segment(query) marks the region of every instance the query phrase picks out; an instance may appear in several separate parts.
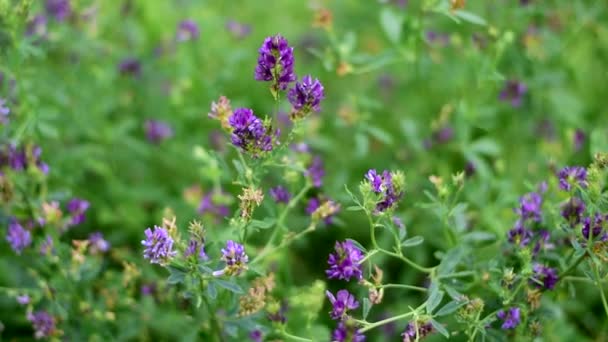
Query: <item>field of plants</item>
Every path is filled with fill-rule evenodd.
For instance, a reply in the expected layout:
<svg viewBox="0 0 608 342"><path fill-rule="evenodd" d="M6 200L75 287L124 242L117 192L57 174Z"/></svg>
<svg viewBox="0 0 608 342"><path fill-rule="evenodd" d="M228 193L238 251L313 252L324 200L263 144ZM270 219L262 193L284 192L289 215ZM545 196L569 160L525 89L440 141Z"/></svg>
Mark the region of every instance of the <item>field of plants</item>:
<svg viewBox="0 0 608 342"><path fill-rule="evenodd" d="M404 341L608 341L608 4L604 1L564 0L267 0L0 0L0 341L250 341L321 342Z"/></svg>

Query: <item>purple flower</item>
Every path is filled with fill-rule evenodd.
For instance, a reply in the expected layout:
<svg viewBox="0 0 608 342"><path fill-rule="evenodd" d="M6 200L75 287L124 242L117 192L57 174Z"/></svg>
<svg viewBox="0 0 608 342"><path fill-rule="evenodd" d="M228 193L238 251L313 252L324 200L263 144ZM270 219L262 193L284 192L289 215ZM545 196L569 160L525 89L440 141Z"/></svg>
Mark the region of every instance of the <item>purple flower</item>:
<svg viewBox="0 0 608 342"><path fill-rule="evenodd" d="M231 240L228 240L225 248L221 249L222 255L221 259L226 263L226 268L223 270L218 272L214 272L215 276L224 274L233 275L239 275L243 271L247 269L247 263L249 259L246 253L245 254L244 246Z"/></svg>
<svg viewBox="0 0 608 342"><path fill-rule="evenodd" d="M430 322L426 323L422 322L409 322L406 327L404 331L401 335L403 337L402 342L409 342L420 341L433 332L433 327Z"/></svg>
<svg viewBox="0 0 608 342"><path fill-rule="evenodd" d="M278 186L270 189L269 192L271 196L276 203L283 203L287 204L290 201L291 195L287 189L282 186Z"/></svg>
<svg viewBox="0 0 608 342"><path fill-rule="evenodd" d="M177 32L176 37L176 41L181 42L188 41L198 39L200 33L198 25L192 20L183 20L183 21L179 23Z"/></svg>
<svg viewBox="0 0 608 342"><path fill-rule="evenodd" d="M603 227L605 218L601 214L596 214L593 218L587 217L583 220L583 224L582 233L583 237L588 240L592 237L594 239L601 235L603 231ZM600 240L604 241L608 238L608 234L603 234L600 239Z"/></svg>
<svg viewBox="0 0 608 342"><path fill-rule="evenodd" d="M362 265L360 264L364 257L363 253L356 247L353 244L349 239L343 242L336 242L335 247L335 253L330 254L328 259L329 269L325 271L329 279L343 279L348 281L352 278L359 280L363 277Z"/></svg>
<svg viewBox="0 0 608 342"><path fill-rule="evenodd" d="M7 232L6 239L9 243L14 251L19 255L26 248L31 245L32 241L31 233L27 230L23 228L15 218L11 218L9 223Z"/></svg>
<svg viewBox="0 0 608 342"><path fill-rule="evenodd" d="M391 172L384 170L380 176L375 169L370 169L365 176L369 183L373 192L383 195L376 204L376 213L384 212L392 207L401 198L403 193L397 190Z"/></svg>
<svg viewBox="0 0 608 342"><path fill-rule="evenodd" d="M220 191L213 191L204 195L202 198L198 208L198 213L203 215L208 213L219 218L226 217L230 215L230 211L228 207L224 204L218 203L217 198L224 194Z"/></svg>
<svg viewBox="0 0 608 342"><path fill-rule="evenodd" d="M89 235L89 237L90 249L93 254L103 253L107 252L110 248L110 243L106 240L104 238L102 233L100 232L95 232Z"/></svg>
<svg viewBox="0 0 608 342"><path fill-rule="evenodd" d="M83 223L86 217L85 214L91 204L87 201L82 199L74 198L69 201L67 205L67 209L71 215L70 225L77 225Z"/></svg>
<svg viewBox="0 0 608 342"><path fill-rule="evenodd" d="M346 290L342 289L344 290L339 290L335 296L330 292L326 290L326 295L330 301L332 305L332 310L330 313L330 317L335 320L343 320L347 316L348 310L353 310L359 307L358 301L356 301L355 297Z"/></svg>
<svg viewBox="0 0 608 342"><path fill-rule="evenodd" d="M573 139L574 151L576 152L580 151L583 147L587 138L585 132L581 129L576 129Z"/></svg>
<svg viewBox="0 0 608 342"><path fill-rule="evenodd" d="M71 13L71 8L69 0L46 0L45 8L47 15L53 18L58 21L62 21L66 19Z"/></svg>
<svg viewBox="0 0 608 342"><path fill-rule="evenodd" d="M54 253L54 242L51 236L47 235L45 239L41 244L39 250L40 254L44 256L47 256L53 253Z"/></svg>
<svg viewBox="0 0 608 342"><path fill-rule="evenodd" d="M195 239L191 239L189 242L184 254L185 257L189 257L196 254L200 260L208 260L208 257L204 249L204 241L198 241Z"/></svg>
<svg viewBox="0 0 608 342"><path fill-rule="evenodd" d="M539 194L535 192L531 192L521 197L519 203L519 207L515 210L518 215L520 215L522 221L529 219L537 222L541 220L541 213L542 198Z"/></svg>
<svg viewBox="0 0 608 342"><path fill-rule="evenodd" d="M263 336L262 331L261 331L257 329L250 332L249 337L253 342L262 342L263 340Z"/></svg>
<svg viewBox="0 0 608 342"><path fill-rule="evenodd" d="M10 111L11 110L7 107L6 106L6 102L4 99L0 98L0 123L5 125L8 124L9 120L8 118Z"/></svg>
<svg viewBox="0 0 608 342"><path fill-rule="evenodd" d="M321 199L318 197L314 197L310 198L305 209L307 214L312 215L322 204ZM339 206L335 213L333 213L324 218L324 220L325 224L329 225L333 223L333 218L339 209ZM327 200L330 201L332 200Z"/></svg>
<svg viewBox="0 0 608 342"><path fill-rule="evenodd" d="M568 221L571 227L573 227L581 222L582 217L585 211L585 204L582 200L577 197L572 197L569 201L562 205L561 212L561 216Z"/></svg>
<svg viewBox="0 0 608 342"><path fill-rule="evenodd" d="M49 314L45 311L37 311L33 313L28 313L27 319L32 323L35 333L36 339L49 338L55 331L55 319Z"/></svg>
<svg viewBox="0 0 608 342"><path fill-rule="evenodd" d="M227 20L225 26L226 30L231 33L234 37L238 39L242 39L246 37L250 34L252 29L250 25L245 24L232 20Z"/></svg>
<svg viewBox="0 0 608 342"><path fill-rule="evenodd" d="M35 37L44 39L47 35L47 19L45 15L40 14L35 16L27 23L25 35L29 37Z"/></svg>
<svg viewBox="0 0 608 342"><path fill-rule="evenodd" d="M290 145L290 149L295 152L300 153L310 153L311 151L309 145L303 142L299 142L301 143L294 143Z"/></svg>
<svg viewBox="0 0 608 342"><path fill-rule="evenodd" d="M24 295L20 295L16 297L18 304L22 305L26 305L30 303L30 299L29 295L25 294Z"/></svg>
<svg viewBox="0 0 608 342"><path fill-rule="evenodd" d="M364 342L366 338L365 337L356 326L349 322L339 321L337 328L333 331L332 336L332 342Z"/></svg>
<svg viewBox="0 0 608 342"><path fill-rule="evenodd" d="M27 149L23 147L18 147L12 143L6 146L6 150L0 151L0 165L7 165L15 171L23 171L28 167L34 165L42 172L47 175L49 169L48 165L41 160L41 148L37 146L32 146Z"/></svg>
<svg viewBox="0 0 608 342"><path fill-rule="evenodd" d="M527 88L525 84L521 82L514 80L508 80L505 85L502 91L500 92L499 99L506 102L510 102L513 107L518 107L521 105L523 97L527 93Z"/></svg>
<svg viewBox="0 0 608 342"><path fill-rule="evenodd" d="M45 174L48 174L49 170L49 166L41 160L41 156L42 150L39 146L34 146L31 151L32 159L33 162L40 171Z"/></svg>
<svg viewBox="0 0 608 342"><path fill-rule="evenodd" d="M144 259L148 259L153 264L164 264L171 258L176 255L176 251L173 248L173 239L165 228L154 226L154 232L149 227L145 231L146 239L141 241L141 244L145 247L144 252Z"/></svg>
<svg viewBox="0 0 608 342"><path fill-rule="evenodd" d="M439 46L447 46L450 42L450 35L446 33L441 33L429 30L425 32L425 37L428 43L431 44Z"/></svg>
<svg viewBox="0 0 608 342"><path fill-rule="evenodd" d="M268 81L272 82L271 89L276 92L287 89L289 83L296 81L296 76L293 69L294 61L293 48L289 46L287 40L280 35L266 38L259 50L259 56L257 65L255 71L255 79L259 81Z"/></svg>
<svg viewBox="0 0 608 342"><path fill-rule="evenodd" d="M452 140L452 139L454 135L454 131L452 127L447 125L433 132L433 141L439 144L445 144Z"/></svg>
<svg viewBox="0 0 608 342"><path fill-rule="evenodd" d="M533 235L531 231L525 228L521 222L517 222L514 228L511 229L508 233L508 241L513 244L519 246L523 247L527 246L530 242Z"/></svg>
<svg viewBox="0 0 608 342"><path fill-rule="evenodd" d="M140 290L142 296L151 296L155 294L157 288L155 283L149 283L145 284L142 284Z"/></svg>
<svg viewBox="0 0 608 342"><path fill-rule="evenodd" d="M317 78L313 80L311 76L307 75L302 78L302 82L296 82L295 86L288 91L288 98L294 109L291 117L301 117L313 111L317 112L320 111L320 103L324 98L324 88Z"/></svg>
<svg viewBox="0 0 608 342"><path fill-rule="evenodd" d="M555 286L558 280L557 270L540 264L533 264L533 275L531 281L533 284L540 288L543 288L548 290L552 290Z"/></svg>
<svg viewBox="0 0 608 342"><path fill-rule="evenodd" d="M558 174L559 182L559 186L562 190L566 191L570 191L573 185L577 183L580 187L585 188L587 187L587 172L584 167L576 166L567 166L560 170Z"/></svg>
<svg viewBox="0 0 608 342"><path fill-rule="evenodd" d="M146 137L148 141L154 144L158 144L167 139L173 137L173 129L165 122L157 120L149 119L146 120L144 125Z"/></svg>
<svg viewBox="0 0 608 342"><path fill-rule="evenodd" d="M533 256L535 256L542 250L549 250L555 248L554 244L550 242L550 238L551 236L549 232L549 231L543 229L543 230L538 231L538 239L535 244L533 251Z"/></svg>
<svg viewBox="0 0 608 342"><path fill-rule="evenodd" d="M288 310L288 306L286 301L282 301L279 307L272 310L268 310L267 317L271 322L284 324L287 320L286 314Z"/></svg>
<svg viewBox="0 0 608 342"><path fill-rule="evenodd" d="M513 307L507 310L501 310L497 313L497 317L503 321L501 328L504 330L515 329L520 323L521 318L520 317L520 309L517 307Z"/></svg>
<svg viewBox="0 0 608 342"><path fill-rule="evenodd" d="M322 186L323 180L324 175L325 177L325 172L324 168L323 161L319 156L315 156L312 161L312 162L304 174L311 179L313 186L318 188Z"/></svg>
<svg viewBox="0 0 608 342"><path fill-rule="evenodd" d="M141 65L139 61L135 58L125 58L119 65L119 70L122 75L129 75L137 77L141 74Z"/></svg>
<svg viewBox="0 0 608 342"><path fill-rule="evenodd" d="M229 124L233 129L231 137L233 145L240 148L244 151L252 153L255 156L262 152L267 152L272 150L273 146L273 139L272 135L268 133L268 130L260 119L256 117L251 109L245 108L237 108L229 118Z"/></svg>

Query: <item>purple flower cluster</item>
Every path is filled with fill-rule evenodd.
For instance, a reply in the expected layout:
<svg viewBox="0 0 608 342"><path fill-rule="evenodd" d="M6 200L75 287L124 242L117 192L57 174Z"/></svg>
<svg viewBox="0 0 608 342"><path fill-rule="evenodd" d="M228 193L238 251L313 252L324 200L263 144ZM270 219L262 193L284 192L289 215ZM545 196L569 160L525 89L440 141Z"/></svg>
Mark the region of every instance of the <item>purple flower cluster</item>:
<svg viewBox="0 0 608 342"><path fill-rule="evenodd" d="M48 312L44 311L36 311L28 314L27 319L31 322L35 332L36 339L49 338L55 331L55 320Z"/></svg>
<svg viewBox="0 0 608 342"><path fill-rule="evenodd" d="M194 239L190 239L187 247L184 253L184 257L189 257L193 255L197 255L200 260L208 260L208 257L205 251L204 247L204 241L200 241L196 239L192 238Z"/></svg>
<svg viewBox="0 0 608 342"><path fill-rule="evenodd" d="M359 307L359 303L352 294L350 294L347 290L339 290L335 296L330 292L326 290L326 295L331 303L332 305L332 310L330 313L330 317L335 320L344 320L347 316L349 310L353 310Z"/></svg>
<svg viewBox="0 0 608 342"><path fill-rule="evenodd" d="M234 20L227 20L225 26L226 30L231 33L234 37L238 39L242 39L246 37L250 34L252 30L251 26L246 24L240 23Z"/></svg>
<svg viewBox="0 0 608 342"><path fill-rule="evenodd" d="M322 199L318 197L311 197L308 202L305 210L308 215L312 215L322 204ZM330 215L324 218L323 220L325 224L329 225L333 223L333 218L339 209L338 207L338 210ZM332 201L329 199L327 199L327 201Z"/></svg>
<svg viewBox="0 0 608 342"><path fill-rule="evenodd" d="M42 149L37 146L27 147L29 148L22 147L18 147L12 144L8 144L3 150L0 150L0 167L7 166L16 171L22 171L32 166L36 166L39 170L45 174L49 173L49 166L41 160Z"/></svg>
<svg viewBox="0 0 608 342"><path fill-rule="evenodd" d="M192 20L187 19L182 21L179 23L176 35L176 39L178 42L182 42L194 40L198 39L200 32L198 25Z"/></svg>
<svg viewBox="0 0 608 342"><path fill-rule="evenodd" d="M506 330L514 329L519 325L521 321L520 313L520 309L517 307L513 307L507 310L499 310L496 316L504 322L501 326L502 330Z"/></svg>
<svg viewBox="0 0 608 342"><path fill-rule="evenodd" d="M77 198L73 198L68 202L67 207L68 212L71 214L71 218L70 225L78 225L82 223L86 218L85 214L91 204L87 201L82 199Z"/></svg>
<svg viewBox="0 0 608 342"><path fill-rule="evenodd" d="M320 188L323 183L323 178L325 175L325 171L322 159L318 156L314 156L311 163L307 169L305 175L309 177L314 187Z"/></svg>
<svg viewBox="0 0 608 342"><path fill-rule="evenodd" d="M25 35L29 37L33 37L43 39L47 37L47 19L45 15L40 14L35 16L27 23Z"/></svg>
<svg viewBox="0 0 608 342"><path fill-rule="evenodd" d="M582 235L586 240L599 238L602 242L608 240L608 234L604 233L603 235L604 230L603 226L608 219L608 214L605 218L602 214L597 214L593 217L587 217L583 220Z"/></svg>
<svg viewBox="0 0 608 342"><path fill-rule="evenodd" d="M173 248L174 241L165 228L154 226L154 232L149 227L145 231L146 239L141 242L144 247L144 259L148 259L153 264L164 264L177 253Z"/></svg>
<svg viewBox="0 0 608 342"><path fill-rule="evenodd" d="M46 0L45 8L47 15L53 18L58 21L63 21L68 18L71 13L71 9L70 0Z"/></svg>
<svg viewBox="0 0 608 342"><path fill-rule="evenodd" d="M357 248L350 240L347 240L342 242L336 242L335 247L335 253L330 254L328 259L329 269L325 271L329 279L342 279L348 281L352 278L359 280L362 279L363 275L362 265L360 264L364 257L362 251Z"/></svg>
<svg viewBox="0 0 608 342"><path fill-rule="evenodd" d="M584 213L586 208L585 204L580 198L574 197L564 204L561 209L561 216L568 221L571 227L573 227L581 222Z"/></svg>
<svg viewBox="0 0 608 342"><path fill-rule="evenodd" d="M540 288L551 290L554 288L558 281L558 277L557 270L540 264L533 264L533 274L531 282L533 284Z"/></svg>
<svg viewBox="0 0 608 342"><path fill-rule="evenodd" d="M287 204L290 201L291 195L288 190L284 187L280 185L269 190L270 195L276 203L283 203Z"/></svg>
<svg viewBox="0 0 608 342"><path fill-rule="evenodd" d="M103 234L100 232L95 232L89 235L89 239L90 249L93 254L105 253L106 252L110 249L110 243L106 240L104 238Z"/></svg>
<svg viewBox="0 0 608 342"><path fill-rule="evenodd" d="M5 125L8 124L9 121L8 117L10 113L10 109L7 107L6 106L6 102L4 99L0 98L0 123Z"/></svg>
<svg viewBox="0 0 608 342"><path fill-rule="evenodd" d="M229 123L233 130L231 137L233 145L255 156L263 152L271 151L273 147L273 137L269 130L258 117L256 117L251 109L245 108L237 108L229 119Z"/></svg>
<svg viewBox="0 0 608 342"><path fill-rule="evenodd" d="M585 188L587 187L587 171L584 167L576 166L567 166L560 170L558 174L559 182L559 186L562 190L566 191L570 191L573 185L578 184L580 187Z"/></svg>
<svg viewBox="0 0 608 342"><path fill-rule="evenodd" d="M51 236L47 235L41 244L39 248L39 251L42 256L47 256L55 253L54 246L54 242Z"/></svg>
<svg viewBox="0 0 608 342"><path fill-rule="evenodd" d="M337 328L333 331L332 336L332 342L363 342L367 339L353 323L341 321L338 324Z"/></svg>
<svg viewBox="0 0 608 342"><path fill-rule="evenodd" d="M392 174L386 170L381 173L383 174L378 174L376 170L370 168L365 177L369 183L373 192L382 195L380 201L376 203L376 211L377 213L386 211L394 206L402 196L402 192L397 190L393 180Z"/></svg>
<svg viewBox="0 0 608 342"><path fill-rule="evenodd" d="M208 213L216 217L221 218L231 215L228 206L217 202L216 197L222 195L222 191L213 191L204 195L201 199L200 203L198 207L198 213L203 215Z"/></svg>
<svg viewBox="0 0 608 342"><path fill-rule="evenodd" d="M537 222L541 220L542 208L542 198L540 194L535 192L530 193L526 194L520 198L519 206L516 210L516 212L520 217L520 219L524 221L529 219Z"/></svg>
<svg viewBox="0 0 608 342"><path fill-rule="evenodd" d="M320 111L320 103L324 98L324 88L317 78L313 80L311 76L307 75L302 78L302 82L296 82L295 86L288 91L288 98L293 107L292 118L300 118L306 115L312 111L316 112Z"/></svg>
<svg viewBox="0 0 608 342"><path fill-rule="evenodd" d="M159 144L163 141L172 137L174 133L170 125L165 122L157 120L149 119L144 122L144 128L146 137L149 142L155 144Z"/></svg>
<svg viewBox="0 0 608 342"><path fill-rule="evenodd" d="M516 226L508 232L508 241L513 244L523 247L527 246L531 241L533 235L532 231L526 228L520 224L516 224Z"/></svg>
<svg viewBox="0 0 608 342"><path fill-rule="evenodd" d="M293 48L289 46L288 41L280 35L266 38L259 50L258 62L255 71L255 79L259 81L268 81L272 82L271 89L275 92L282 90L286 90L289 84L297 79L293 69L294 65L294 61Z"/></svg>
<svg viewBox="0 0 608 342"><path fill-rule="evenodd" d="M512 107L520 107L524 96L527 92L527 86L523 83L519 81L513 80L508 80L505 85L502 91L500 92L499 99L506 102L510 103Z"/></svg>
<svg viewBox="0 0 608 342"><path fill-rule="evenodd" d="M239 275L243 271L247 269L247 263L249 259L246 253L245 254L244 246L238 243L231 240L228 240L225 248L221 249L222 255L221 259L226 263L226 268L220 273L215 273L215 275L225 274L232 275Z"/></svg>
<svg viewBox="0 0 608 342"><path fill-rule="evenodd" d="M429 322L426 323L422 322L409 322L406 327L404 331L401 335L403 339L401 340L404 342L409 342L420 341L433 332L433 325Z"/></svg>
<svg viewBox="0 0 608 342"><path fill-rule="evenodd" d="M6 238L11 247L17 254L21 254L24 249L31 245L32 241L31 233L22 226L16 219L12 218L9 223Z"/></svg>

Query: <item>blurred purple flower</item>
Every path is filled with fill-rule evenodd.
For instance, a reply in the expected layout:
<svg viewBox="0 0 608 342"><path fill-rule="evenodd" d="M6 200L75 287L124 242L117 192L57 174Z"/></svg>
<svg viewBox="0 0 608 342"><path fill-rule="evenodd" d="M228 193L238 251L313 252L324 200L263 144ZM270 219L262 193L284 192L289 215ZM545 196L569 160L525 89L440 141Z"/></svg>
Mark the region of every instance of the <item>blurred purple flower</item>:
<svg viewBox="0 0 608 342"><path fill-rule="evenodd" d="M423 339L434 331L433 325L429 321L428 323L420 322L409 322L406 327L404 331L401 335L403 339L402 342L410 342L419 341Z"/></svg>
<svg viewBox="0 0 608 342"><path fill-rule="evenodd" d="M55 331L55 319L49 314L45 311L37 311L33 313L28 313L27 318L32 324L35 332L36 339L49 338Z"/></svg>
<svg viewBox="0 0 608 342"><path fill-rule="evenodd" d="M107 252L110 248L110 243L106 240L104 238L102 233L100 232L95 232L89 235L89 237L90 249L93 254L103 253Z"/></svg>
<svg viewBox="0 0 608 342"><path fill-rule="evenodd" d="M571 227L573 227L582 221L581 220L586 208L585 204L580 198L574 197L564 204L562 205L561 212L561 216L568 221Z"/></svg>
<svg viewBox="0 0 608 342"><path fill-rule="evenodd" d="M519 81L515 80L508 80L499 95L499 99L503 101L508 102L514 107L518 107L522 104L523 97L527 92L527 86L523 83Z"/></svg>
<svg viewBox="0 0 608 342"><path fill-rule="evenodd" d="M31 245L32 241L31 233L22 226L15 218L10 218L6 238L9 243L12 249L19 255L26 248Z"/></svg>
<svg viewBox="0 0 608 342"><path fill-rule="evenodd" d="M515 227L511 229L508 233L508 241L513 244L519 246L523 247L527 246L530 242L532 237L533 237L533 233L529 230L525 228L522 223L518 221Z"/></svg>
<svg viewBox="0 0 608 342"><path fill-rule="evenodd" d="M149 119L145 121L144 125L146 137L148 141L154 144L159 144L173 136L173 130L169 124L159 120Z"/></svg>
<svg viewBox="0 0 608 342"><path fill-rule="evenodd" d="M67 209L70 214L72 218L69 225L78 225L84 222L85 218L86 218L85 214L91 204L87 201L82 199L74 198L69 201L67 205Z"/></svg>
<svg viewBox="0 0 608 342"><path fill-rule="evenodd" d="M322 159L318 156L314 156L312 162L305 173L306 176L309 177L312 182L313 186L318 188L322 186L324 176L325 172Z"/></svg>
<svg viewBox="0 0 608 342"><path fill-rule="evenodd" d="M450 35L446 33L440 33L433 31L430 30L425 32L425 37L428 43L439 46L447 46L450 42Z"/></svg>
<svg viewBox="0 0 608 342"><path fill-rule="evenodd" d="M608 240L608 234L602 234L604 230L603 227L607 218L599 214L594 215L596 216L591 217L587 217L583 220L583 224L582 233L583 237L588 240L591 239L596 239L598 236L602 242Z"/></svg>
<svg viewBox="0 0 608 342"><path fill-rule="evenodd" d="M204 195L202 198L198 208L199 215L210 214L218 218L228 217L230 213L228 206L217 202L216 198L221 196L224 194L220 191L213 191Z"/></svg>
<svg viewBox="0 0 608 342"><path fill-rule="evenodd" d="M26 305L30 303L30 299L29 295L25 294L24 295L20 295L16 297L18 304L22 305Z"/></svg>
<svg viewBox="0 0 608 342"><path fill-rule="evenodd" d="M250 332L249 337L253 342L262 342L263 340L263 335L261 331L257 329Z"/></svg>
<svg viewBox="0 0 608 342"><path fill-rule="evenodd" d="M179 42L189 41L198 39L200 35L200 31L198 25L192 20L187 19L179 23L176 36L176 40Z"/></svg>
<svg viewBox="0 0 608 342"><path fill-rule="evenodd" d="M8 115L9 117L10 109L6 106L6 102L4 99L0 98L0 123L5 125L8 124L9 120Z"/></svg>
<svg viewBox="0 0 608 342"><path fill-rule="evenodd" d="M521 318L520 315L520 310L518 307L514 307L507 310L501 310L497 312L497 317L503 321L501 328L504 330L515 329L520 323Z"/></svg>
<svg viewBox="0 0 608 342"><path fill-rule="evenodd" d="M44 241L41 243L39 251L41 255L46 256L50 255L54 253L54 244L53 240L51 236L47 235Z"/></svg>
<svg viewBox="0 0 608 342"><path fill-rule="evenodd" d="M341 321L338 324L337 328L333 331L332 336L332 342L364 342L366 338L365 337L356 326L350 323Z"/></svg>
<svg viewBox="0 0 608 342"><path fill-rule="evenodd" d="M141 74L141 63L135 58L124 58L119 65L119 72L123 75L128 75L132 76L137 77Z"/></svg>
<svg viewBox="0 0 608 342"><path fill-rule="evenodd" d="M251 26L243 23L240 23L234 20L227 20L225 24L225 27L227 31L231 33L234 37L238 39L242 39L246 37L250 34L252 30Z"/></svg>
<svg viewBox="0 0 608 342"><path fill-rule="evenodd" d="M559 182L559 186L562 190L567 191L571 191L572 185L577 184L583 188L587 188L587 171L584 167L576 166L566 166L560 170L558 174Z"/></svg>
<svg viewBox="0 0 608 342"><path fill-rule="evenodd" d="M540 264L533 264L533 278L530 282L538 287L543 288L549 290L553 289L557 283L559 279L558 280L557 270Z"/></svg>
<svg viewBox="0 0 608 342"><path fill-rule="evenodd" d="M287 204L289 201L291 197L291 195L288 190L284 187L280 185L278 186L270 189L269 192L271 196L276 203L283 203Z"/></svg>
<svg viewBox="0 0 608 342"><path fill-rule="evenodd" d="M71 9L70 0L46 0L45 9L48 16L53 18L58 21L64 21L71 13Z"/></svg>
<svg viewBox="0 0 608 342"><path fill-rule="evenodd" d="M573 139L574 150L575 152L579 152L583 147L586 141L587 137L585 133L582 129L576 129Z"/></svg>

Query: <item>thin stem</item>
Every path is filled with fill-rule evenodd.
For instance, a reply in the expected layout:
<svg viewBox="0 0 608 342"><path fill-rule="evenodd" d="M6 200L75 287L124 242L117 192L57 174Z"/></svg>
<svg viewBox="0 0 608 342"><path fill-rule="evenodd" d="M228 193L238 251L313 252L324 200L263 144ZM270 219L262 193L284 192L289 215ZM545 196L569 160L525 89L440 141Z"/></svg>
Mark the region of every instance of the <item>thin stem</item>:
<svg viewBox="0 0 608 342"><path fill-rule="evenodd" d="M307 342L311 342L314 340L310 339L301 337L293 335L285 331L283 331L282 334L282 336L290 340L297 341Z"/></svg>
<svg viewBox="0 0 608 342"><path fill-rule="evenodd" d="M383 284L385 285L381 285L380 288L397 288L413 290L423 292L427 292L428 290L427 288L410 285L400 284Z"/></svg>
<svg viewBox="0 0 608 342"><path fill-rule="evenodd" d="M315 230L315 225L311 224L309 227L292 237L293 238L283 240L279 245L269 248L267 248L259 254L253 260L250 264L253 264L264 258L266 256L273 253L278 250L287 246L293 242L299 239L303 236Z"/></svg>
<svg viewBox="0 0 608 342"><path fill-rule="evenodd" d="M369 251L367 255L359 262L359 264L363 264L366 260L371 259L371 257L379 252L378 250L371 250L373 251Z"/></svg>
<svg viewBox="0 0 608 342"><path fill-rule="evenodd" d="M593 269L595 278L596 284L600 293L603 306L607 316L608 318L608 302L605 295L602 284L601 285L601 280L598 269L597 265L593 264L595 265L591 265ZM590 263L592 263L591 260Z"/></svg>
<svg viewBox="0 0 608 342"><path fill-rule="evenodd" d="M379 321L370 324L365 327L358 330L362 333L383 325L399 320L407 318L413 315L415 312L411 311L413 312L410 312L395 316Z"/></svg>
<svg viewBox="0 0 608 342"><path fill-rule="evenodd" d="M410 266L422 272L426 273L430 273L434 272L435 268L434 267L430 268L422 266L411 260L403 255L396 253L380 248L378 248L378 250L386 254L402 260Z"/></svg>
<svg viewBox="0 0 608 342"><path fill-rule="evenodd" d="M519 283L517 287L511 294L508 299L503 302L504 305L506 305L510 303L513 299L518 294L521 289L523 285L526 281L526 278L522 278Z"/></svg>
<svg viewBox="0 0 608 342"><path fill-rule="evenodd" d="M573 271L583 260L586 255L586 253L584 253L576 259L574 263L573 263L565 270L561 273L559 274L558 279L562 279L567 275Z"/></svg>
<svg viewBox="0 0 608 342"><path fill-rule="evenodd" d="M371 216L368 210L365 210L368 220L370 227L370 239L372 243L372 245L375 249L379 249L378 246L375 235L375 225Z"/></svg>
<svg viewBox="0 0 608 342"><path fill-rule="evenodd" d="M443 279L456 278L463 277L472 276L476 275L476 272L472 271L460 271L462 272L457 272L447 275L439 276L438 279Z"/></svg>
<svg viewBox="0 0 608 342"><path fill-rule="evenodd" d="M215 314L212 310L210 303L208 301L205 296L201 296L203 301L205 304L207 308L207 310L210 316L210 318L212 325L212 329L214 333L218 338L218 341L224 341L222 334L221 329L219 322L215 316Z"/></svg>

